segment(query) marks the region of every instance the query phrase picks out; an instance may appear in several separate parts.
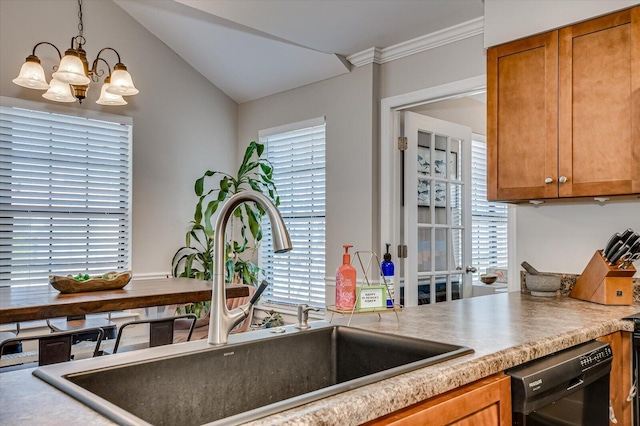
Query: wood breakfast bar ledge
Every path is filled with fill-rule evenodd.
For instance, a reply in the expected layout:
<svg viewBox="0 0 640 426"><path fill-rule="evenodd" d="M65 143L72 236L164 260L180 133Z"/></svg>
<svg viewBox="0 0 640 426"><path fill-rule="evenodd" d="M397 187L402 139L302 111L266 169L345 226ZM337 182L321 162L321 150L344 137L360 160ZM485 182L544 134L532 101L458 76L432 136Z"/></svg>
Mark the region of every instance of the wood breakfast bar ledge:
<svg viewBox="0 0 640 426"><path fill-rule="evenodd" d="M212 282L185 278L162 278L160 279L132 279L123 289L66 294L61 293L50 286L12 287L0 287L0 324L103 312L206 301L212 300ZM248 297L248 287L241 285L227 285L226 290L226 298Z"/></svg>

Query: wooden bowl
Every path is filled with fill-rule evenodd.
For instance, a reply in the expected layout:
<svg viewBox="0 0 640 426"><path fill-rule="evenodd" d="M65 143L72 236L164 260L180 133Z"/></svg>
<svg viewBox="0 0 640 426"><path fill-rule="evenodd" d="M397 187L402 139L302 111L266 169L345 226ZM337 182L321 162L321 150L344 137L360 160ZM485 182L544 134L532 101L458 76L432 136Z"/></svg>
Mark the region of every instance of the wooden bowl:
<svg viewBox="0 0 640 426"><path fill-rule="evenodd" d="M498 276L495 274L481 274L480 277L480 279L483 283L488 284L492 284L497 281Z"/></svg>
<svg viewBox="0 0 640 426"><path fill-rule="evenodd" d="M129 282L132 276L132 271L127 271L122 273L110 272L101 276L92 277L85 281L76 281L73 277L67 276L49 276L49 282L51 286L62 293L74 293L111 290L120 289L124 288ZM104 275L109 275L113 277L107 279L103 278Z"/></svg>

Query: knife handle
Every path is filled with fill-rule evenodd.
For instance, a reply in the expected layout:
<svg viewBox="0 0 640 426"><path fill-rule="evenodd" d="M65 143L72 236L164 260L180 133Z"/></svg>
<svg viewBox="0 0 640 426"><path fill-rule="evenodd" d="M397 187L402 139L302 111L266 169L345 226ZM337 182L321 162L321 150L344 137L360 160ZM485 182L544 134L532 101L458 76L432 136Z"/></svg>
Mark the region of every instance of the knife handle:
<svg viewBox="0 0 640 426"><path fill-rule="evenodd" d="M622 231L621 238L620 238L623 242L627 242L625 241L634 234L634 232L632 228L628 228L628 229L623 232Z"/></svg>
<svg viewBox="0 0 640 426"><path fill-rule="evenodd" d="M629 252L633 255L634 254L640 253L640 239L637 239L634 244L630 246Z"/></svg>
<svg viewBox="0 0 640 426"><path fill-rule="evenodd" d="M634 232L625 242L626 245L633 246L639 239L640 241L640 233L636 232Z"/></svg>
<svg viewBox="0 0 640 426"><path fill-rule="evenodd" d="M604 257L604 258L610 262L613 255L617 253L624 245L623 241L619 240L609 249Z"/></svg>
<svg viewBox="0 0 640 426"><path fill-rule="evenodd" d="M616 242L620 240L622 235L619 233L614 233L609 239L606 244L605 247L602 252L603 258L604 256L606 260L606 256Z"/></svg>
<svg viewBox="0 0 640 426"><path fill-rule="evenodd" d="M611 265L615 265L620 259L624 254L628 252L630 247L627 245L623 245L618 251L609 258L610 264Z"/></svg>

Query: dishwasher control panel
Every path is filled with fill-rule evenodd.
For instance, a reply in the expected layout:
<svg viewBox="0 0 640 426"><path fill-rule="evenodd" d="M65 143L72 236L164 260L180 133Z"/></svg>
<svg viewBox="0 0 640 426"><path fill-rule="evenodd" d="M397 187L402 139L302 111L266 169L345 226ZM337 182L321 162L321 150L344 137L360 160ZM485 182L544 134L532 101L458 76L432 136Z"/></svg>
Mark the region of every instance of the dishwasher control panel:
<svg viewBox="0 0 640 426"><path fill-rule="evenodd" d="M594 350L588 354L580 356L580 364L583 371L585 371L592 367L608 360L613 357L612 351L610 346L607 346Z"/></svg>

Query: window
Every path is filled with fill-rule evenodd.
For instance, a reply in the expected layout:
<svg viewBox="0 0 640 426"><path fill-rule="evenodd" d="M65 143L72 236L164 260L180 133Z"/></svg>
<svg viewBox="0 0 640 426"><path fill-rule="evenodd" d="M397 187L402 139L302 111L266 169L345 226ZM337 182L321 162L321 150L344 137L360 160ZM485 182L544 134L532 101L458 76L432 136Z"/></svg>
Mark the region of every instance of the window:
<svg viewBox="0 0 640 426"><path fill-rule="evenodd" d="M0 257L0 285L29 285L48 284L48 276L82 273L99 274L111 271L121 271L130 269L131 171L131 118L81 111L83 117L68 115L69 108L57 109L50 106L3 97L0 109Z"/></svg>
<svg viewBox="0 0 640 426"><path fill-rule="evenodd" d="M259 253L259 265L264 271L270 284L262 298L269 302L284 304L295 304L304 303L320 308L325 308L325 287L324 283L325 267L325 124L323 118L267 130L260 132L260 142L266 145L265 152L274 169L273 177L280 199L279 209L289 232L294 249L286 254L273 254L269 225L264 227L265 234Z"/></svg>
<svg viewBox="0 0 640 426"><path fill-rule="evenodd" d="M473 278L479 280L479 274L485 273L486 268L507 268L507 204L487 202L487 159L486 140L484 136L474 134L472 142L472 238L473 263L477 270Z"/></svg>

